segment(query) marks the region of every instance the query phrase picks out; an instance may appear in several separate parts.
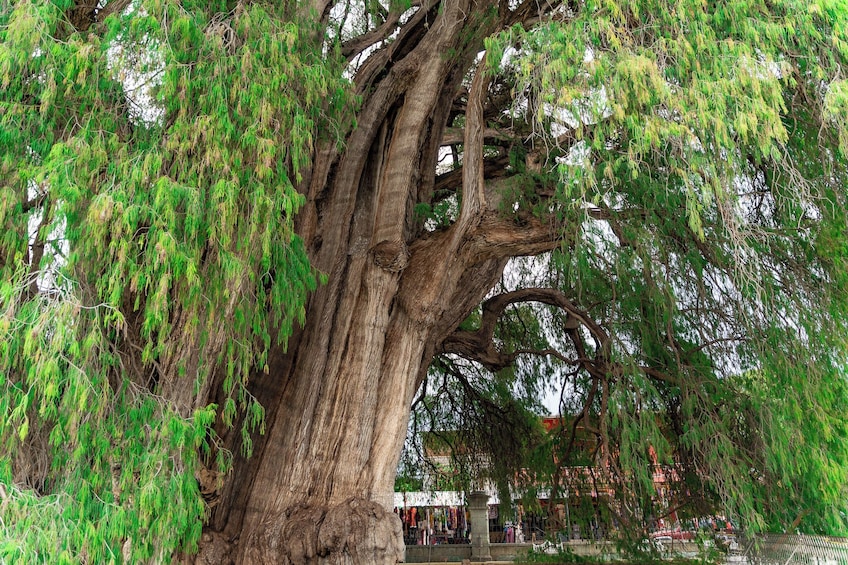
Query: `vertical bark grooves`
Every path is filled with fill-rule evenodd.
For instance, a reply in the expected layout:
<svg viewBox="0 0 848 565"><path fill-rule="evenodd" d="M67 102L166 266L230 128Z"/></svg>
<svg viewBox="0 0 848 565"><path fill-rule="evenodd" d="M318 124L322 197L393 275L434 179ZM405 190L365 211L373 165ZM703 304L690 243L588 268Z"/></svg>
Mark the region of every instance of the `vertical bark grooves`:
<svg viewBox="0 0 848 565"><path fill-rule="evenodd" d="M471 222L478 218L480 213L485 206L485 193L483 147L483 138L484 122L483 105L486 95L489 81L485 71L485 62L481 61L476 72L469 91L467 103L464 145L463 177L462 181L463 197L459 221L463 230L469 229Z"/></svg>
<svg viewBox="0 0 848 565"><path fill-rule="evenodd" d="M487 30L477 27L475 37L464 36L466 15L480 9L467 0L445 3L430 24L406 34L401 59L396 59L385 74L373 75L370 91L343 150L328 146L316 149L313 166L302 189L308 200L297 222L315 267L328 274L329 281L309 298L306 324L289 341L289 353L272 355L269 374L257 376L252 389L267 410L265 438L257 438L255 455L249 461L239 458L204 539L205 556L234 563L394 563L404 557L400 523L392 509L395 468L406 433L411 401L434 352L434 338L448 334L484 296L501 275L504 261L474 258L466 232L455 228L413 244L412 207L433 182L440 141L453 100Z"/></svg>
<svg viewBox="0 0 848 565"><path fill-rule="evenodd" d="M239 423L231 429L219 430L225 445L234 446L234 468L238 474L225 482L220 494L220 499L214 508L209 523L209 529L216 534L209 542L217 545L221 538L229 544L238 538L242 529L249 496L254 487L257 470L266 452L265 447L270 439L270 433L254 437L255 452L253 457L244 457L240 450ZM274 421L279 410L284 409L279 400L282 396L286 386L292 383L291 379L278 377L291 373L291 367L298 362L298 348L296 344L300 342L303 331L296 331L289 341L290 347L288 356L276 350L268 359L269 375L257 374L252 382L251 391L266 409L266 419L269 423ZM220 391L222 387L218 386L212 390L219 390L219 397L214 400L220 405L224 399Z"/></svg>

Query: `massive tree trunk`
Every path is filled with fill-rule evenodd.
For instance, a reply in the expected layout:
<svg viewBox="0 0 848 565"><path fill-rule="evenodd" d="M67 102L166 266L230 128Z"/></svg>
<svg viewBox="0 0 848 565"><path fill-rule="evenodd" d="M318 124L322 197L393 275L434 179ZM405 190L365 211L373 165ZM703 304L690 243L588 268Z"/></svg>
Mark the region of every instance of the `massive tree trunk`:
<svg viewBox="0 0 848 565"><path fill-rule="evenodd" d="M392 510L394 476L407 425L411 402L438 343L467 316L499 279L508 256L516 251L498 240L505 222L486 206L482 171L483 108L487 82L479 71L467 99L462 210L457 221L447 230L427 233L414 218L413 206L432 195L438 154L451 107L488 31L496 24L495 18L481 19L469 34L468 18L479 17L481 7L467 2L450 2L441 7L421 8L403 30L379 66L366 63L357 76L357 89L368 96L342 152L333 146L317 149L311 174L301 184L308 201L299 218L299 233L307 243L313 265L328 275L328 283L310 297L305 325L289 341L288 352L276 355L267 373L255 376L254 393L267 410L268 429L250 460L239 460L225 485L202 544L199 562L280 563L393 563L403 559L402 525ZM529 229L516 243L534 252L552 243L544 230Z"/></svg>
<svg viewBox="0 0 848 565"><path fill-rule="evenodd" d="M270 424L262 446L254 458L237 467L212 527L221 528L227 539L239 539L232 556L238 562L321 562L394 563L404 555L399 521L392 512L394 472L405 433L410 401L433 348L429 346L434 325L400 305L398 277L378 267L367 250L347 258L345 284L327 286L313 299L310 312L314 314L287 355L264 377L263 400L268 403ZM490 279L497 269L490 269L486 274Z"/></svg>
<svg viewBox="0 0 848 565"><path fill-rule="evenodd" d="M41 555L44 547L96 561L120 551L125 561L155 561L194 547L199 518L209 510L198 553L183 558L201 563L394 563L403 557L400 523L392 511L393 478L413 399L431 367L458 380L465 414L496 414L510 433L516 427L452 365L454 356L496 372L522 355L550 356L568 369L561 409L574 416L559 462L581 449L615 482L634 518L647 515L639 469L654 469L661 450L682 485L764 524L757 496L777 493L815 505L841 500L839 473L822 474L827 489L804 489L811 469L830 469L840 452L807 450L796 467L774 477L793 437L771 432L802 424L792 406L808 406L823 429L834 429L842 386L840 326L843 225L836 134L823 134L839 113L842 84L834 77L819 112L822 78L845 75L830 55L839 22L815 14L792 46L775 38L761 50L744 39L770 36L773 17L727 23L692 3L695 41L718 49L696 54L674 16L639 25L639 12L534 0L394 0L189 3L109 1L56 5L22 2L0 15L4 115L0 135L11 146L0 165L0 269L11 282L0 287L0 392L14 481L34 488L37 501L16 487L1 507L28 518L10 530ZM544 277L518 277L531 286L490 296L510 257L542 254L561 245ZM507 308L528 301L555 309L556 341L522 321L551 312L530 307L513 312L525 336L510 336ZM507 28L512 38L493 40L493 50L514 49L496 76L486 76L480 56L486 38ZM786 49L811 65L810 82L798 80ZM780 77L748 69L782 60ZM844 518L830 508L820 524L844 526ZM476 444L493 448L508 434L492 433ZM477 328L459 325L482 302ZM309 296L316 282L303 250L325 282ZM790 390L789 401L771 402L773 390ZM54 520L54 494L67 520ZM532 29L550 17L560 20L549 29ZM8 466L0 465L0 479L11 487ZM701 104L707 82L715 103ZM262 420L263 434L242 436ZM450 171L437 165L449 154ZM521 467L517 457L501 470Z"/></svg>
<svg viewBox="0 0 848 565"><path fill-rule="evenodd" d="M392 511L395 470L406 433L411 402L441 344L500 279L509 256L539 253L554 246L556 238L539 222L528 218L519 228L497 213L497 199L484 177L494 166L484 162L485 109L490 87L479 58L485 37L526 17L535 0L510 8L510 2L490 0L427 1L361 6L383 22L340 43L359 103L355 117L331 112L344 139L305 130L289 140L273 113L297 103L294 95L272 111L245 82L246 93L228 89L233 70L248 72L251 59L248 27L269 14L238 2L230 13L198 13L196 22L175 5L155 8L183 19L161 32L186 39L163 63L178 68L167 95L180 100L163 108L165 152L144 158L145 175L160 179L163 196L186 178L199 185L195 201L167 203L165 216L182 216L184 207L207 201L210 182L225 184L233 194L208 196L209 202L229 198L233 216L280 203L256 205L238 191L265 175L276 158L287 171L269 183L289 187L287 174L297 178L304 201L295 222L312 266L327 279L306 301L304 323L250 375L248 392L265 408L264 433L252 437L252 456L244 456L240 422L233 426L225 407L214 447L235 453L233 469L223 480L208 468L197 473L202 491L210 500L210 514L195 561L207 563L394 563L404 558L400 522ZM197 332L201 308L216 308L214 320L237 318L239 300L255 299L251 285L273 285L277 264L258 274L239 268L239 252L259 242L249 228L236 240L205 247L192 264L197 281L221 266L220 255L228 252L235 272L217 295L196 309L190 300L141 308L145 292L154 293L134 278L112 294L123 300L118 353L140 371L109 373L115 392L129 380L139 390L156 394L182 419L207 406L233 406L232 368L220 360L234 338L220 325ZM335 1L316 0L289 4L277 13L289 38L270 51L285 51L302 41L310 55L292 64L307 66L313 54L336 47L327 35L343 32L347 23L330 22ZM312 152L310 167L293 156L297 150L261 153L257 138L243 146L230 138L253 103L261 108L250 119L269 121L262 133ZM124 0L116 0L101 8L86 3L72 8L58 28L70 35L103 29L103 19L126 8ZM170 252L145 238L115 260L137 252L149 263L163 297L180 284L155 268ZM426 226L415 210L440 198L454 198L460 209L438 231ZM160 213L158 209L132 229L113 226L112 211L101 213L103 248L113 249L108 230L122 229L147 234ZM243 187L227 181L229 162L218 171L211 163L230 158L233 167L256 168ZM449 145L457 161L461 145L462 165L436 182L440 152ZM212 86L188 80L195 67L227 81ZM243 339L271 340L265 330L277 322L282 336L291 330L279 317ZM203 124L222 121L221 138L207 139ZM158 346L141 347L154 325L161 334ZM306 276L293 281L297 303L311 279ZM185 237L164 232L175 253ZM214 215L204 235L220 239ZM123 280L94 269L91 279ZM33 268L41 264L37 246L33 246ZM280 78L284 88L308 88ZM194 119L190 136L179 123ZM502 151L494 169L503 169L505 155ZM280 234L281 247L290 241L288 232ZM158 261L145 255L155 245ZM217 57L227 60L219 66L208 64ZM246 352L244 366L257 361ZM90 193L101 189L99 175ZM129 132L114 135L123 143ZM196 382L186 374L203 374ZM275 140L263 137L264 148Z"/></svg>

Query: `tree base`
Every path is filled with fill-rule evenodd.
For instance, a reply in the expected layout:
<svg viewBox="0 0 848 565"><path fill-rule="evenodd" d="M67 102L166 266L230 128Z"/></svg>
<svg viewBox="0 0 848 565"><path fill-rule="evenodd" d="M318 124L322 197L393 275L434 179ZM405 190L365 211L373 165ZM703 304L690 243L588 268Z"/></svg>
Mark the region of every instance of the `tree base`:
<svg viewBox="0 0 848 565"><path fill-rule="evenodd" d="M329 507L303 505L290 508L277 520L265 523L249 532L242 542L241 559L237 562L247 564L260 564L275 563L295 565L362 565L366 564L387 565L401 562L404 557L404 548L401 523L398 517L378 504L361 498L353 498L341 504Z"/></svg>

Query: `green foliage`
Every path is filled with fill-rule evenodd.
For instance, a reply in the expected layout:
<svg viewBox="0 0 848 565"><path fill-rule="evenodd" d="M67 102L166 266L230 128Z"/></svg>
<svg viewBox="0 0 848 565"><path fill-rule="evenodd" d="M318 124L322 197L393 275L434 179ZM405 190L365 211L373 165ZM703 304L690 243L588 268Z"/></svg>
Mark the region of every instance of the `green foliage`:
<svg viewBox="0 0 848 565"><path fill-rule="evenodd" d="M683 519L721 510L752 528L848 533L848 429L841 414L848 401L847 99L848 13L844 0L590 1L533 25L517 25L485 42L495 90L514 103L510 113L486 107L486 117L521 140L485 147L485 158L505 158L499 211L519 228L540 217L560 236L561 248L513 268L502 292L519 286L554 287L571 301L569 308L543 302L512 304L499 317L493 342L512 363L482 365L450 355L438 356L418 408L434 430L448 430L464 486L471 486L479 447L492 457L487 471L505 499L544 483L561 499L577 496L575 521L617 523L638 537L659 509L653 473L664 470ZM296 187L308 178L318 143L340 146L355 122L356 105L340 43L411 9L412 2L365 2L328 31L299 3L138 1L102 21L88 21L68 2L24 0L0 6L0 443L8 456L0 468L0 560L156 562L196 548L205 509L197 482L228 470L232 455L219 445L220 430L239 425L246 454L265 414L247 387L250 376L266 369L271 348L284 348L318 278L294 229L294 217L305 199ZM461 196L447 189L413 204L416 217L427 229L448 228L457 220ZM543 434L536 416L548 376L562 383L563 424L557 435ZM500 13L471 14L459 43L439 55L458 65L468 43ZM386 38L413 42L425 36L429 20L415 33ZM484 315L476 310L460 328L473 333ZM451 84L459 84L465 69L451 69Z"/></svg>
<svg viewBox="0 0 848 565"><path fill-rule="evenodd" d="M487 41L487 64L497 68L499 87L513 89L512 124L546 148L547 165L559 174L555 181L542 175L516 175L503 196L502 210L519 224L528 209L561 231L563 246L527 267L513 262L510 287L558 287L600 331L583 324L575 334L561 309L536 302L520 317L508 309L500 321L495 345L504 355L521 351L509 389L519 398L555 376L565 388L561 404L565 425L544 449L561 463L528 456L520 464L564 501L566 492L596 493L595 502L571 508L575 519L605 519L638 540L656 516L673 506L681 520L719 512L737 518L751 530L846 534L848 523L844 413L848 359L847 210L845 71L848 63L848 11L844 2L656 1L590 2L533 29L518 25ZM660 497L654 477L660 470L667 475L669 492ZM483 381L482 366L462 369L472 384ZM530 352L552 350L560 355L530 362ZM522 156L509 165L524 174Z"/></svg>
<svg viewBox="0 0 848 565"><path fill-rule="evenodd" d="M645 2L632 3L590 2L571 19L526 31L518 27L489 44L489 61L497 61L507 45L520 43L523 49L505 61L517 84L530 84L529 104L521 104L541 125L552 122L571 124L574 136L592 151L594 167L584 167L582 162L563 166L565 196L584 195L593 201L605 196L618 184L661 172L664 181L680 189L691 229L704 238L700 215L713 199L724 200L733 180L745 171L745 162L784 161L781 150L791 133L784 120L801 101L788 95L789 88L817 92L823 82L837 75L846 55L844 10L829 4L786 2L768 4L728 1L706 9L700 2ZM827 113L839 113L839 80L829 86Z"/></svg>
<svg viewBox="0 0 848 565"><path fill-rule="evenodd" d="M217 446L216 427L242 422L244 449L250 451L250 432L263 430L264 411L247 391L248 376L265 365L270 347L285 344L295 323L303 321L305 296L317 283L292 221L304 198L294 189L310 162L318 131L339 131L338 115L352 101L335 57L312 38L312 22L293 19L287 3L240 5L231 12L225 3L153 1L140 2L85 29L77 29L58 2L24 1L0 7L0 370L0 441L7 456L0 469L0 562L164 562L177 551L195 551L206 509L195 478L206 466L219 473L228 470L232 455ZM194 396L210 387L221 387L223 406L197 404ZM162 394L179 388L189 395Z"/></svg>
<svg viewBox="0 0 848 565"><path fill-rule="evenodd" d="M396 492L404 492L419 491L423 490L423 483L421 479L415 476L400 474L400 473L396 476L394 490Z"/></svg>

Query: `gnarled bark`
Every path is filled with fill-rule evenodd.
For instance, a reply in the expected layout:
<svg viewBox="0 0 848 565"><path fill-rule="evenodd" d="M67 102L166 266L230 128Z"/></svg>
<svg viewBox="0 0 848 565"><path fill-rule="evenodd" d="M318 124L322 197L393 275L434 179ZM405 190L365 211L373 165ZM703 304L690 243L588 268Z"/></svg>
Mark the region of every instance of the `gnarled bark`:
<svg viewBox="0 0 848 565"><path fill-rule="evenodd" d="M464 199L459 221L445 231L426 233L414 219L413 205L431 197L435 181L435 167L452 103L487 34L499 23L496 18L483 19L470 35L467 19L486 12L476 2L451 2L421 18L413 18L387 50L398 57L375 75L366 62L358 79L367 81L370 93L342 152L331 146L317 149L313 166L302 185L308 201L299 219L299 232L306 242L314 265L328 275L328 283L310 297L305 325L289 340L288 351L272 358L267 374L256 375L252 390L267 410L268 433L257 439L254 457L240 460L226 482L206 532L198 561L248 563L395 563L404 558L400 522L392 511L394 478L414 393L423 379L437 343L451 332L484 297L500 277L507 258L515 249L499 249L498 225L486 205L483 178L483 106L487 81L478 73L468 102L475 108L467 117L466 160L473 165L463 177ZM549 232L528 229L527 250L552 246Z"/></svg>

